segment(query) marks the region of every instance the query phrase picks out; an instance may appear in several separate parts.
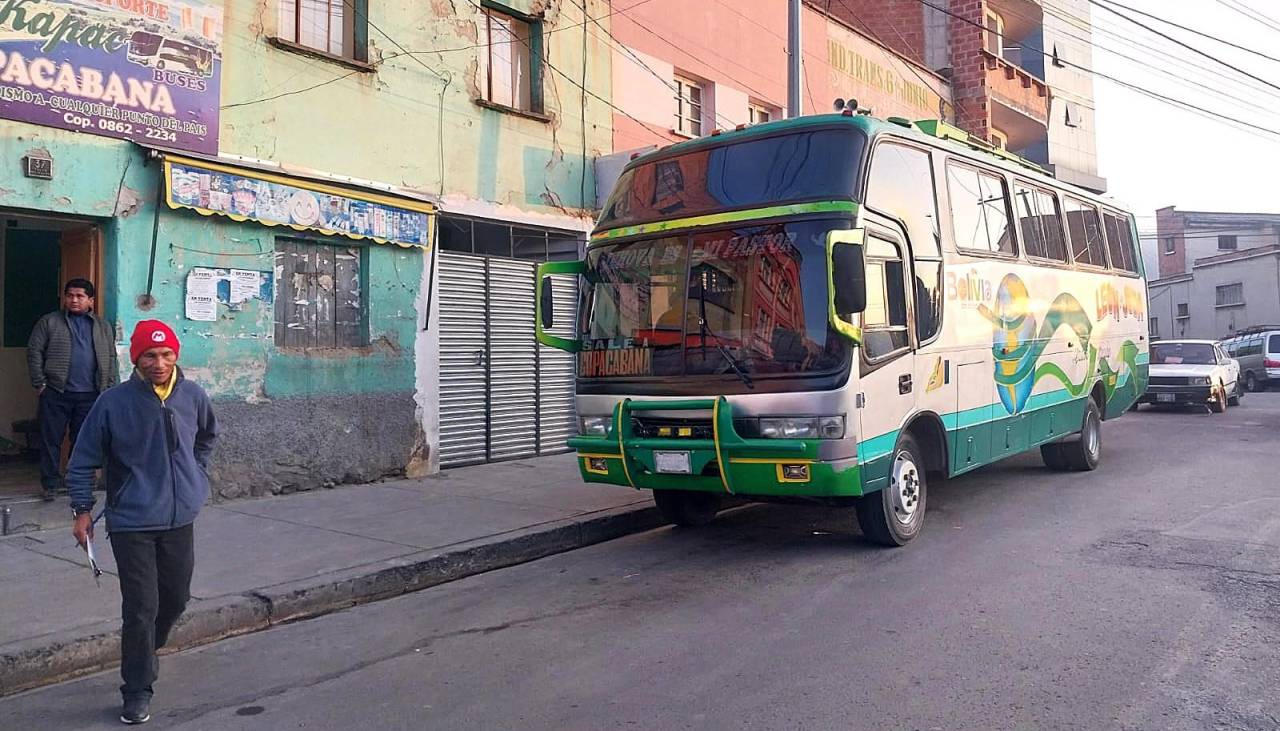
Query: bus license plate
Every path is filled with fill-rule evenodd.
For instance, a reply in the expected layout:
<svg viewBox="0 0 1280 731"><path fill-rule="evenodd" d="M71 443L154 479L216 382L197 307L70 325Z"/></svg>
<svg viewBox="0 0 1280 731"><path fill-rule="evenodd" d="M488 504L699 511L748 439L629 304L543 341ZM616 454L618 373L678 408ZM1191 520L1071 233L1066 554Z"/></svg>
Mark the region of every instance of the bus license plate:
<svg viewBox="0 0 1280 731"><path fill-rule="evenodd" d="M656 471L659 473L672 474L691 474L690 453L686 451L654 451Z"/></svg>
<svg viewBox="0 0 1280 731"><path fill-rule="evenodd" d="M1172 403L1176 401L1176 395L1172 393L1158 393L1157 396L1157 401L1163 403Z"/></svg>

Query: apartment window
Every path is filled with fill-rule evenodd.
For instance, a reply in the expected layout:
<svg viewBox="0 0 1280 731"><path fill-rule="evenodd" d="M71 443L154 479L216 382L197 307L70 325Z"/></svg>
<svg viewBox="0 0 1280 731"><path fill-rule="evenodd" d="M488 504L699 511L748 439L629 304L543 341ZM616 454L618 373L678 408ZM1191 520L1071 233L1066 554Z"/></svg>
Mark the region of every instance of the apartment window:
<svg viewBox="0 0 1280 731"><path fill-rule="evenodd" d="M1083 120L1081 108L1076 102L1064 101L1064 121L1066 126L1076 128L1080 127Z"/></svg>
<svg viewBox="0 0 1280 731"><path fill-rule="evenodd" d="M541 113L540 57L533 50L541 47L541 21L530 17L520 17L485 6L481 25L479 77L484 100L500 106L527 112Z"/></svg>
<svg viewBox="0 0 1280 731"><path fill-rule="evenodd" d="M278 39L329 55L361 62L367 62L367 0L279 0L278 10L279 18Z"/></svg>
<svg viewBox="0 0 1280 731"><path fill-rule="evenodd" d="M1216 307L1222 307L1239 306L1244 304L1242 283L1233 283L1235 284L1222 285L1216 287Z"/></svg>
<svg viewBox="0 0 1280 731"><path fill-rule="evenodd" d="M275 259L278 287L275 306L275 343L277 347L317 349L360 347L368 344L365 311L367 285L362 275L367 248L329 244L302 239L276 238Z"/></svg>
<svg viewBox="0 0 1280 731"><path fill-rule="evenodd" d="M990 141L993 146L999 149L1008 149L1008 136L1004 133L998 130L992 129L990 133Z"/></svg>
<svg viewBox="0 0 1280 731"><path fill-rule="evenodd" d="M676 88L676 131L691 136L701 136L703 132L703 114L704 88L701 83L681 76L676 76L674 80Z"/></svg>
<svg viewBox="0 0 1280 731"><path fill-rule="evenodd" d="M986 11L985 18L984 47L986 51L998 57L1003 57L1004 20L1000 15L991 11Z"/></svg>
<svg viewBox="0 0 1280 731"><path fill-rule="evenodd" d="M1218 249L1221 251L1234 251L1238 249L1238 240L1236 235L1220 235L1217 237L1218 243Z"/></svg>
<svg viewBox="0 0 1280 731"><path fill-rule="evenodd" d="M1177 315L1177 319L1189 319L1189 309L1187 303L1178 303L1176 309Z"/></svg>
<svg viewBox="0 0 1280 731"><path fill-rule="evenodd" d="M1052 48L1052 64L1056 67L1062 68L1066 67L1066 63L1062 58L1057 44L1055 43Z"/></svg>
<svg viewBox="0 0 1280 731"><path fill-rule="evenodd" d="M1164 244L1163 253L1166 255L1170 255L1176 253L1176 239L1172 237L1168 237L1164 239Z"/></svg>
<svg viewBox="0 0 1280 731"><path fill-rule="evenodd" d="M753 102L748 104L749 119L749 123L753 125L767 123L774 120L777 115L776 110L758 103Z"/></svg>

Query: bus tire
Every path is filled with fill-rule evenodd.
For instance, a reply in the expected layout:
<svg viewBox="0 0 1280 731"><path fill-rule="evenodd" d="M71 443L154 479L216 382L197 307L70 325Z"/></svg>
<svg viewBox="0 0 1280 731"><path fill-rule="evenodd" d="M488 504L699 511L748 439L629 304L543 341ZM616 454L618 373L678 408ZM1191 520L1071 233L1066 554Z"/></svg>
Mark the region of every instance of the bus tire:
<svg viewBox="0 0 1280 731"><path fill-rule="evenodd" d="M672 524L683 527L698 527L710 523L716 516L721 506L721 496L715 493L679 490L664 490L654 489L653 496L656 506L663 519Z"/></svg>
<svg viewBox="0 0 1280 731"><path fill-rule="evenodd" d="M1040 450L1043 462L1049 469L1057 471L1064 471L1068 470L1066 459L1062 451L1060 443L1050 443L1041 445Z"/></svg>
<svg viewBox="0 0 1280 731"><path fill-rule="evenodd" d="M1092 397L1086 401L1086 407L1081 429L1077 439L1057 443L1065 469L1072 471L1092 471L1099 465L1101 454L1101 412L1097 403Z"/></svg>
<svg viewBox="0 0 1280 731"><path fill-rule="evenodd" d="M858 522L866 538L875 543L891 547L903 546L918 535L923 526L927 501L927 482L924 455L914 438L907 433L900 438L894 450L890 468L890 484L883 489L858 499L855 505Z"/></svg>

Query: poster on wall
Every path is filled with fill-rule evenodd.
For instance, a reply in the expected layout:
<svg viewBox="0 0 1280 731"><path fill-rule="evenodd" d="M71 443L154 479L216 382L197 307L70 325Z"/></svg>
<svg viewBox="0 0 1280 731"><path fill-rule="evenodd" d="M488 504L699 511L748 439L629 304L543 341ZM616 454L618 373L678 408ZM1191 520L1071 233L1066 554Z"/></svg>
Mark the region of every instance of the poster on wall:
<svg viewBox="0 0 1280 731"><path fill-rule="evenodd" d="M249 270L194 267L186 274L185 315L187 320L212 322L217 320L219 303L234 309L253 298L267 304L274 302L274 273Z"/></svg>
<svg viewBox="0 0 1280 731"><path fill-rule="evenodd" d="M207 215L218 214L241 220L251 220L268 225L286 225L293 228L405 246L428 247L430 243L430 204L403 199L392 199L371 194L365 195L306 181L287 179L265 173L251 173L211 163L184 162L165 156L168 202L169 206L190 208Z"/></svg>
<svg viewBox="0 0 1280 731"><path fill-rule="evenodd" d="M0 4L0 118L136 141L143 144L210 154L217 154L223 19L223 0L3 0Z"/></svg>

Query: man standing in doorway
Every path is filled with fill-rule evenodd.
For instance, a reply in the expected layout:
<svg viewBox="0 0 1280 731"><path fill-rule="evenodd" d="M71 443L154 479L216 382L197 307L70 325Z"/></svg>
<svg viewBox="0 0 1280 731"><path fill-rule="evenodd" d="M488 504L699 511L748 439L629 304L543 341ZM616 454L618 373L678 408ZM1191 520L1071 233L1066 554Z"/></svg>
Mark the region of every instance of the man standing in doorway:
<svg viewBox="0 0 1280 731"><path fill-rule="evenodd" d="M82 424L99 394L119 381L113 328L94 313L95 287L88 279L70 279L63 288L63 309L45 315L36 324L29 339L27 357L30 381L39 394L38 416L41 435L41 479L44 501L51 501L61 486L60 466L62 444L69 428L73 449Z"/></svg>
<svg viewBox="0 0 1280 731"><path fill-rule="evenodd" d="M180 342L171 328L158 320L140 321L131 336L130 356L136 367L130 380L104 393L87 416L71 459L67 481L74 518L73 535L82 546L93 537L93 506L92 477L95 469L104 468L106 527L117 566L122 599L121 664L123 706L120 719L127 724L142 724L150 719L149 708L159 668L156 650L163 647L187 604L194 565L193 524L209 494L208 465L218 432L210 399L200 386L185 379L177 364Z"/></svg>

